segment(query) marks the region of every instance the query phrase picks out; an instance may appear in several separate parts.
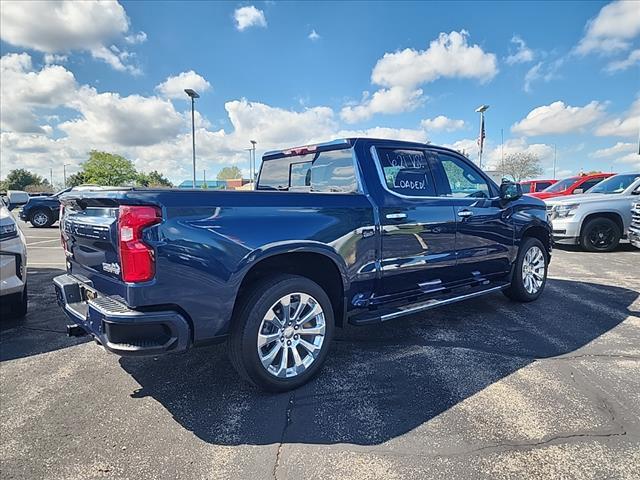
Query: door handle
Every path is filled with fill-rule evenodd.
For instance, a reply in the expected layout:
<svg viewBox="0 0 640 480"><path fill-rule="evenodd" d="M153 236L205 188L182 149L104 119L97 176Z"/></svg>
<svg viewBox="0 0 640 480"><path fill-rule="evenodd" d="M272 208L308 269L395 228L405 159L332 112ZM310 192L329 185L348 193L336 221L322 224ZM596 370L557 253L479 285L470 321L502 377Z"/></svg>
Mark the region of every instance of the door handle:
<svg viewBox="0 0 640 480"><path fill-rule="evenodd" d="M472 216L473 216L473 212L470 210L461 210L456 214L460 217L464 219L464 218L468 218Z"/></svg>
<svg viewBox="0 0 640 480"><path fill-rule="evenodd" d="M386 214L386 218L390 220L400 220L408 218L406 213L389 213L391 214Z"/></svg>

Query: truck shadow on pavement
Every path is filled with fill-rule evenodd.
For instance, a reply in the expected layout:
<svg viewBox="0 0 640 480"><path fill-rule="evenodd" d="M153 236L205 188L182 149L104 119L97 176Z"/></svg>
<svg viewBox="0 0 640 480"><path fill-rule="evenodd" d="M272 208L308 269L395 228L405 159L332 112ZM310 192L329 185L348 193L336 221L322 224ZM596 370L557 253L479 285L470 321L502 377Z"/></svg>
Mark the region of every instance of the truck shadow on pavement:
<svg viewBox="0 0 640 480"><path fill-rule="evenodd" d="M324 444L347 443L363 445L379 444L417 428L460 402L538 359L569 355L615 327L630 315L639 315L630 309L639 292L623 288L549 278L546 292L539 301L529 304L512 303L500 294L493 295L379 326L347 327L337 335L325 367L318 378L296 391L277 395L263 393L241 381L233 369L222 346L195 349L184 354L152 358L120 358L120 364L142 387L130 395L135 398L150 396L162 404L179 424L207 442L222 445L296 443ZM590 347L591 354L599 348L595 341Z"/></svg>

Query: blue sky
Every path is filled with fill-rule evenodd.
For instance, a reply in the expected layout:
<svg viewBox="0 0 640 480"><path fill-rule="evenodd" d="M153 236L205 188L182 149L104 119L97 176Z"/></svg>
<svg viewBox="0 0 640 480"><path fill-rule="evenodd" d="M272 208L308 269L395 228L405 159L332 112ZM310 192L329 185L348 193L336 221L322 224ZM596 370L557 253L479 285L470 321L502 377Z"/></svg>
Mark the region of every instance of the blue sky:
<svg viewBox="0 0 640 480"><path fill-rule="evenodd" d="M556 146L559 176L591 169L625 171L640 168L637 146L640 123L640 8L632 2L472 2L449 3L388 2L192 2L22 3L2 2L2 177L12 168L25 167L47 176L51 167L56 181L65 162L72 172L92 148L116 152L131 158L141 170L159 169L176 182L189 177L190 147L188 103L181 89L190 86L202 93L197 102L199 171L206 168L208 178L230 163L246 168L248 140L256 138L259 151L356 134L426 140L465 150L473 160L477 158L478 119L474 109L483 102L490 105L486 121L486 158L489 165L499 161L501 136L504 131L505 152L530 151L541 157L547 177L552 173L553 151Z"/></svg>

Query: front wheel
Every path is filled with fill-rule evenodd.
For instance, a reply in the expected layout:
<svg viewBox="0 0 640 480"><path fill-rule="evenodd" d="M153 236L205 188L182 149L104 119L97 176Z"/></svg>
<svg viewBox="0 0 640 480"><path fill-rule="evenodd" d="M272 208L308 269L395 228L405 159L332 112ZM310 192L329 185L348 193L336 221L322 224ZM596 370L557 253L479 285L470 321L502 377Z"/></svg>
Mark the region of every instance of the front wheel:
<svg viewBox="0 0 640 480"><path fill-rule="evenodd" d="M307 382L317 374L325 360L333 334L334 320L332 305L326 293L319 285L307 278L293 275L280 275L264 280L256 284L248 295L241 299L242 305L233 323L229 340L229 352L232 363L241 376L259 388L269 391L285 391L297 388Z"/></svg>
<svg viewBox="0 0 640 480"><path fill-rule="evenodd" d="M55 221L52 214L46 210L37 210L31 214L30 218L30 222L34 228L43 228L51 226Z"/></svg>
<svg viewBox="0 0 640 480"><path fill-rule="evenodd" d="M583 227L580 238L580 243L583 249L592 252L610 252L616 249L621 239L621 232L619 227L614 221L609 218L602 217L589 220Z"/></svg>
<svg viewBox="0 0 640 480"><path fill-rule="evenodd" d="M546 284L548 265L548 256L542 243L537 238L526 238L522 243L520 247L514 268L511 283L508 288L504 290L505 295L511 299L522 302L530 302L536 300L542 293Z"/></svg>

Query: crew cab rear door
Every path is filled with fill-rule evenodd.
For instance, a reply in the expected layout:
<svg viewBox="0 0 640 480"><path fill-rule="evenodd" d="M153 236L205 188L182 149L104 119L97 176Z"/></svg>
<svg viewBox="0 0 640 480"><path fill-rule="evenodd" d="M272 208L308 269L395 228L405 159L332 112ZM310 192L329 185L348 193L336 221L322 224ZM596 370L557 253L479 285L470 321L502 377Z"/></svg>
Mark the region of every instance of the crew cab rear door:
<svg viewBox="0 0 640 480"><path fill-rule="evenodd" d="M456 260L457 272L463 281L473 281L487 279L508 272L514 255L514 224L509 221L510 207L499 202L497 187L469 160L452 152L438 151L431 159L439 197L452 200L456 224Z"/></svg>
<svg viewBox="0 0 640 480"><path fill-rule="evenodd" d="M371 147L382 188L377 196L381 228L381 257L380 261L381 279L378 296L391 300L395 298L439 291L456 280L455 265L455 218L451 200L436 196L435 184L428 158L429 153L423 149L415 148Z"/></svg>

